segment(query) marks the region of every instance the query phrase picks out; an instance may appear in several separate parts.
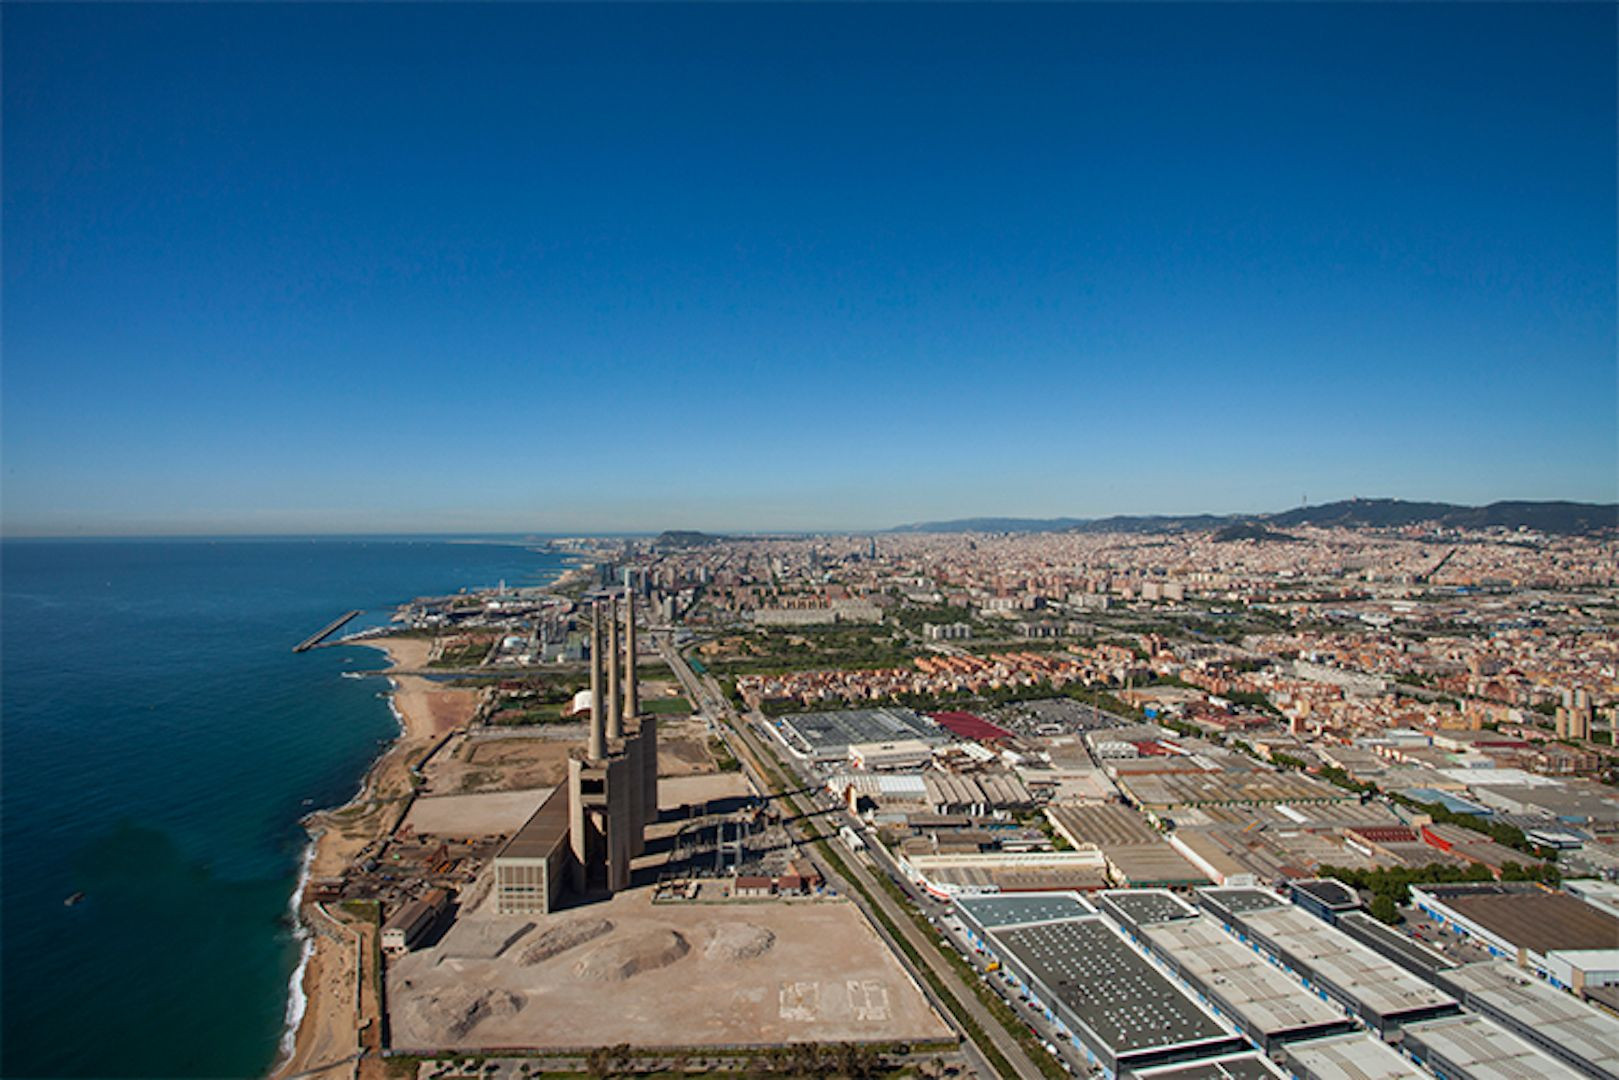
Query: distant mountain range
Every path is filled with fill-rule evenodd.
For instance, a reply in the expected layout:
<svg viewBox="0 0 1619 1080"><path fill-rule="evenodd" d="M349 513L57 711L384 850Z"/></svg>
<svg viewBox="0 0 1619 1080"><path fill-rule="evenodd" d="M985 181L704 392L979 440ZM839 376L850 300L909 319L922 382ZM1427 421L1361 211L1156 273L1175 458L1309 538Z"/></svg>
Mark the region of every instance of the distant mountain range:
<svg viewBox="0 0 1619 1080"><path fill-rule="evenodd" d="M1619 531L1619 504L1595 504L1558 501L1507 501L1476 507L1434 502L1414 502L1395 499L1354 499L1268 514L1250 515L1118 516L1096 519L1066 518L1043 519L988 517L905 525L888 531L919 533L973 532L1110 532L1143 533L1207 531L1220 530L1219 540L1253 539L1276 540L1293 539L1274 530L1305 525L1356 528L1384 528L1423 524L1449 528L1479 529L1497 527L1516 531L1519 527L1554 535L1575 535Z"/></svg>

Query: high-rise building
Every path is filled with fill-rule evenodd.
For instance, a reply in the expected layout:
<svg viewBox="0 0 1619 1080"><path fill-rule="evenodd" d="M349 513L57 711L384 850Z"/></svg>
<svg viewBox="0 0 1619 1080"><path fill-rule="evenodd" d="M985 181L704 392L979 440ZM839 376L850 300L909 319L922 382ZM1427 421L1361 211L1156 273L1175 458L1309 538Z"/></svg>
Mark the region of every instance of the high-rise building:
<svg viewBox="0 0 1619 1080"><path fill-rule="evenodd" d="M1562 695L1563 704L1556 709L1554 725L1557 737L1565 739L1582 740L1591 738L1593 731L1593 711L1588 691L1584 688L1563 690Z"/></svg>

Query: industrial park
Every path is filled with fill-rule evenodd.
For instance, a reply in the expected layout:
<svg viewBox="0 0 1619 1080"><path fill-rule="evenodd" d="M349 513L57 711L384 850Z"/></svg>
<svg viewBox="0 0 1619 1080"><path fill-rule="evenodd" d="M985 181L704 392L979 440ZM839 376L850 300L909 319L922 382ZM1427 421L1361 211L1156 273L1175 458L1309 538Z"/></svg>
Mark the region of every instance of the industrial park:
<svg viewBox="0 0 1619 1080"><path fill-rule="evenodd" d="M790 1047L859 1047L866 1075L1010 1076L1391 1078L1619 1077L1619 798L1613 794L1615 555L1611 540L1452 537L1423 571L1421 535L1362 529L1291 544L1208 548L1197 536L1071 535L553 541L575 564L556 586L421 599L399 609L389 627L313 644L374 643L396 659L388 677L461 702L459 718L408 753L406 808L339 866L320 859L305 901L353 956L344 963L358 1057L423 1077L781 1070ZM1491 582L1497 563L1572 548L1581 556L1518 586ZM1166 542L1205 567L1164 568ZM341 834L342 812L311 821ZM1160 565L1125 570L1135 550Z"/></svg>

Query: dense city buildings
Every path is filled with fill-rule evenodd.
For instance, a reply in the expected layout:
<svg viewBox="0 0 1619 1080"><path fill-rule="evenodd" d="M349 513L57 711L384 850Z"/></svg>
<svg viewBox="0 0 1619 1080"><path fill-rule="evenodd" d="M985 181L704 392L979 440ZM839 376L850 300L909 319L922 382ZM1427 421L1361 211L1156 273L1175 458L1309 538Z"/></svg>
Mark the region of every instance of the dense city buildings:
<svg viewBox="0 0 1619 1080"><path fill-rule="evenodd" d="M443 843L416 808L387 851L421 852L424 867L465 851L460 877L381 875L375 855L322 887L334 898L382 898L397 1046L581 1049L566 1033L539 1034L524 1002L604 963L637 1004L676 1024L678 971L719 993L741 978L753 1023L791 1038L880 1038L957 1024L892 979L933 970L919 949L958 953L1034 1042L1025 1061L1101 1077L1504 1077L1516 1070L1613 1080L1619 1004L1619 803L1612 729L1619 692L1619 560L1611 536L1305 527L1223 540L1208 532L1032 533L572 540L553 543L576 565L556 588L422 599L399 611L403 633L422 635L427 667L483 688L475 720L419 767L429 807L521 796L522 817L488 801L483 835ZM826 981L808 973L870 956L803 954L804 976L773 984L765 966L729 967L769 948L783 959L811 946L802 931L853 898L885 959L863 980ZM520 761L540 752L557 759L544 788L462 795L454 784L482 786L479 761ZM580 1030L618 1039L622 1025L581 1013ZM888 954L898 918L930 929ZM681 1038L748 1044L746 1025ZM1005 1076L966 1055L962 1070ZM753 905L715 919L708 905ZM476 973L473 998L453 973Z"/></svg>

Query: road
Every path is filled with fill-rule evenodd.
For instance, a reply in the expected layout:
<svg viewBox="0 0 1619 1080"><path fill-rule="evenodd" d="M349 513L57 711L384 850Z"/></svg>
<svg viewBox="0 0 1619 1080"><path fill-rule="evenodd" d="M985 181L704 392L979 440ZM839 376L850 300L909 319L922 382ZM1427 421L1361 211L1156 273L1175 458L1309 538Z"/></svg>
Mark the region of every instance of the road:
<svg viewBox="0 0 1619 1080"><path fill-rule="evenodd" d="M1000 1050L1022 1075L1042 1076L1021 1046L987 1010L972 989L940 953L938 943L930 940L877 880L867 861L899 887L935 928L939 936L981 974L1041 1042L1059 1048L1059 1058L1067 1064L1069 1071L1084 1076L1091 1068L1064 1034L1054 1030L1051 1019L1043 1011L1034 1009L1016 994L1004 993L985 969L986 960L977 954L965 935L956 931L947 918L953 905L935 898L916 887L879 842L867 842L865 857L850 850L841 837L833 838L843 860L934 971L941 976ZM817 793L818 808L824 811L830 823L860 832L862 823L829 795Z"/></svg>
<svg viewBox="0 0 1619 1080"><path fill-rule="evenodd" d="M827 840L838 848L840 858L854 876L860 889L849 888L835 868L817 856L799 821L789 822L789 828L828 881L837 884L848 898L864 910L868 919L886 941L890 938L881 920L873 917L864 897L869 897L943 985L958 1005L981 1029L1022 1080L1042 1080L1043 1073L939 951L939 945L922 932L911 917L878 882L861 857L834 835ZM670 639L659 637L655 645L698 710L712 722L763 793L774 793L767 764L774 758L788 770L786 779L801 786L803 792L815 791L815 786L796 773L795 766L766 750L748 721L738 717L712 678L699 679L671 645ZM829 809L830 799L817 796L806 800L814 812L823 812L841 824L847 822L840 811ZM905 952L889 939L894 956L907 968L914 966ZM973 1056L986 1077L997 1074L976 1051ZM935 999L935 1006L955 1026L951 1009ZM913 972L919 986L933 998L928 982ZM964 1046L977 1050L971 1039L964 1037Z"/></svg>

